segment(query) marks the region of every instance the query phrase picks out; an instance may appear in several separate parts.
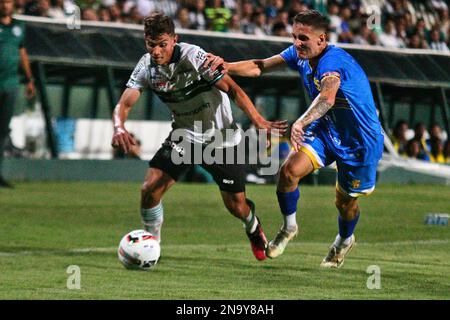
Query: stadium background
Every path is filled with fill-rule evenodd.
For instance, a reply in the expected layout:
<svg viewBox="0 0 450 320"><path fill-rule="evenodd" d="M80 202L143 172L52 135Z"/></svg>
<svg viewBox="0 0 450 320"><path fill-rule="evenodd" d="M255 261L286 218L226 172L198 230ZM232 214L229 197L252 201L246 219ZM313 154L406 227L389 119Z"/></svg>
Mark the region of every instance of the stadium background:
<svg viewBox="0 0 450 320"><path fill-rule="evenodd" d="M101 180L128 179L140 180L140 173L121 163L122 170L108 170L103 176L93 175L89 161L48 163L41 164L53 170L24 171L18 169L27 167L23 158L66 159L110 159L114 156L108 141L112 131L108 122L111 112L135 63L145 51L141 38L142 26L133 12L160 9L173 16L179 27L180 40L198 44L207 51L223 56L228 61L266 57L281 51L289 45L288 33L291 19L296 12L309 8L315 8L327 14L330 20L330 39L349 51L363 67L369 76L383 126L387 134L392 137L394 127L399 120L405 120L409 124L408 141L414 137L413 127L421 122L426 128L422 144L428 139L431 125L436 124L442 129L440 138L442 162L450 162L450 143L446 142L450 127L448 97L449 93L450 61L448 53L449 29L448 7L445 1L227 1L207 1L202 12L205 24L195 24L203 1L84 1L73 3L69 1L47 3L49 0L17 2L17 12L28 14L18 17L27 22L27 35L26 42L41 98L29 104L21 94L13 123L11 154L13 159L5 163L7 177L15 180L54 179L78 179L64 173L76 171L87 173L83 176ZM268 119L287 119L292 122L305 110L309 102L296 73L287 69L256 79L237 79ZM147 92L140 100L130 116L130 128L141 142L141 159L149 159L155 153L161 141L169 130L170 113L155 96ZM409 174L392 165L386 174L380 176L381 181L390 182L448 182L447 175ZM103 12L106 8L111 12L118 8L120 14L108 22L93 20L107 20L103 13L98 18L86 12ZM333 182L333 171L322 170L315 182ZM245 130L250 125L238 108L233 107L236 118ZM263 34L258 33L258 14L265 16ZM420 37L422 50L408 49L414 47L416 36ZM440 47L430 36L435 29L439 34ZM275 25L283 25L286 33L273 32ZM186 11L189 24L183 22L182 11ZM44 123L40 113L31 110L43 109ZM234 26L233 17L239 17L239 24ZM200 181L211 181L210 177L200 177ZM253 180L263 182L262 178L252 176ZM145 168L143 163L135 168Z"/></svg>
<svg viewBox="0 0 450 320"><path fill-rule="evenodd" d="M448 298L449 227L424 225L424 216L429 213L449 213L449 164L438 164L407 158L396 153L396 145L388 138L376 193L361 203L365 214L358 229L362 239L360 248L349 259L346 270L336 276L318 272L317 265L335 231L335 210L332 199L335 170L331 167L311 176L308 182L327 186L303 187L301 221L303 233L281 260L269 261L264 267L253 261L242 231L222 207L214 185L180 184L166 198L167 217L164 234L164 258L155 273L146 275L125 272L115 258L115 245L124 233L140 226L138 211L138 192L149 159L169 131L170 114L154 95L146 92L130 115L129 126L143 144L141 160L130 159L112 160L110 114L136 62L145 51L137 8L161 9L177 18L184 7L192 14L194 1L76 1L82 21L78 21L73 1L18 1L17 18L25 21L27 26L26 42L38 90L38 98L30 103L20 93L11 129L12 143L7 151L3 174L16 183L16 190L0 190L0 212L6 228L0 237L4 244L0 249L2 276L0 298L181 298L247 299L350 298ZM272 56L290 45L288 16L307 7L327 12L336 29L330 30L331 40L351 53L368 74L384 130L391 137L395 123L404 118L411 128L421 121L428 128L436 122L443 130L441 136L443 144L450 134L450 71L448 2L439 0L427 1L221 1L215 10L204 11L205 26L186 24L176 18L181 41L192 42L230 61ZM309 102L296 72L282 70L257 79L236 78L267 118L294 121L307 107ZM279 220L273 185L249 187L249 192L256 201L269 237L275 233ZM381 291L367 291L365 269L370 264L380 265L386 277ZM80 292L67 290L65 268L71 264L80 264L85 276ZM364 29L375 7L380 9L380 24L369 30ZM250 126L242 113L234 107L235 118L245 128ZM230 22L214 19L208 25L207 11L213 17L216 10ZM149 280L158 291L145 291L140 284ZM208 180L201 172L185 178L193 181ZM251 182L264 183L254 170ZM261 284L275 278L269 289ZM438 41L432 39L433 30L438 30ZM247 268L260 271L256 277ZM221 288L215 288L219 273Z"/></svg>

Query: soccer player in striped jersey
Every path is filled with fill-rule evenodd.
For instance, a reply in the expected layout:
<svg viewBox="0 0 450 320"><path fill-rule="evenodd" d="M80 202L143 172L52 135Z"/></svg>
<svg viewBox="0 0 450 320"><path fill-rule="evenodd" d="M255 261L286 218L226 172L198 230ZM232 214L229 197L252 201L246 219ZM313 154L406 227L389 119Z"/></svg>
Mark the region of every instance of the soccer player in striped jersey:
<svg viewBox="0 0 450 320"><path fill-rule="evenodd" d="M218 185L226 208L235 216L243 221L255 257L259 260L264 260L267 241L258 218L255 214L255 207L252 201L246 198L244 165L233 161L229 163L226 158L227 153L236 155L238 145L241 141L241 135L233 119L229 97L233 99L239 108L243 110L258 129L277 130L282 134L287 130L287 121L268 121L263 118L243 90L228 76L204 66L206 54L200 47L185 43L177 43L173 21L162 13L155 13L145 19L145 42L148 52L140 60L132 73L113 115L114 131L112 146L122 148L126 153L135 142L124 125L130 111L145 88L152 90L169 108L173 114L172 132L149 163L149 169L141 190L141 215L145 229L153 234L160 240L163 217L162 197L167 191L193 164L189 162L178 163L174 159L174 155L184 156L188 149L199 150L192 146L200 146L200 153L211 145L218 132L223 134L220 144L214 143L214 151L216 155L223 151L225 161L217 161L211 164L202 159L201 166L211 174ZM181 132L181 137L174 137Z"/></svg>
<svg viewBox="0 0 450 320"><path fill-rule="evenodd" d="M282 254L286 246L298 233L296 218L297 205L300 195L298 186L301 179L315 170L336 162L337 168L336 199L335 203L339 212L338 221L338 233L327 255L320 265L326 268L338 268L342 266L345 257L355 243L354 230L360 214L357 197L370 194L375 188L377 164L382 155L384 138L367 76L357 62L343 49L328 44L326 39L327 19L317 11L308 10L299 13L294 19L292 35L294 44L281 53L266 59L249 60L233 63L224 63L222 58L211 55L207 56L207 62L213 70L221 65L231 74L253 77L281 66L287 66L299 73L312 101L308 109L293 125L291 131L291 142L294 150L280 169L277 196L284 223L274 240L269 243L266 253L270 258L275 258Z"/></svg>

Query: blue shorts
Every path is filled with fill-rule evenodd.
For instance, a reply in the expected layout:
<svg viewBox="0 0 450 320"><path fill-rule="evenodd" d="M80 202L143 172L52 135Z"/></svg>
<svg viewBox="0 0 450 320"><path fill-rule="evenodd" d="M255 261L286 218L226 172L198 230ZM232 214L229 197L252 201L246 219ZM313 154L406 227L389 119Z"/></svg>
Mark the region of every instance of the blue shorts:
<svg viewBox="0 0 450 320"><path fill-rule="evenodd" d="M321 131L316 129L314 132L308 131L305 134L305 140L300 150L306 154L310 159L315 169L318 169L327 166L336 161L337 171L337 176L336 189L342 193L354 197L358 197L362 195L368 195L373 192L375 188L377 168L377 162L370 165L360 166L353 166L345 163L336 155L330 149L324 140L327 139Z"/></svg>

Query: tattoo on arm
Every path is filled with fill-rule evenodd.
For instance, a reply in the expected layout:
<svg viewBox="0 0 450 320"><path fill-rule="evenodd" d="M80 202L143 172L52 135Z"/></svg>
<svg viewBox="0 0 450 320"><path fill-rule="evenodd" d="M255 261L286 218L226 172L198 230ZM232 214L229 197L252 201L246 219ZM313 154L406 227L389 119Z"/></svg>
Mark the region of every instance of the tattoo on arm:
<svg viewBox="0 0 450 320"><path fill-rule="evenodd" d="M319 95L314 100L311 105L305 113L299 119L306 125L324 116L333 105L333 103L330 103L330 97L332 97L334 102L335 96L340 84L340 79L336 77L328 77L321 81L321 91Z"/></svg>
<svg viewBox="0 0 450 320"><path fill-rule="evenodd" d="M313 102L308 110L304 113L302 117L300 118L305 125L307 125L326 114L326 113L332 106L332 104L328 103L327 98L318 96Z"/></svg>

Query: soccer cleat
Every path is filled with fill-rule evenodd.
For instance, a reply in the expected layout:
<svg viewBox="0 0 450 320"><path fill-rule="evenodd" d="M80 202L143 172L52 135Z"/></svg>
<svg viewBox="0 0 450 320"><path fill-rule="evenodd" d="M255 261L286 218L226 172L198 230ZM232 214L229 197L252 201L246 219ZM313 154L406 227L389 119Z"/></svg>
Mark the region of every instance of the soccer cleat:
<svg viewBox="0 0 450 320"><path fill-rule="evenodd" d="M277 234L274 240L270 241L268 246L266 250L266 255L270 258L272 259L277 257L281 255L284 251L289 241L296 237L298 233L298 227L296 224L295 229L291 230L286 230L283 228L280 229Z"/></svg>
<svg viewBox="0 0 450 320"><path fill-rule="evenodd" d="M265 235L262 229L261 224L259 218L255 216L258 222L257 227L253 233L250 233L246 232L247 235L250 241L251 245L252 252L256 259L261 261L266 259L266 255L265 252L267 245L267 240Z"/></svg>
<svg viewBox="0 0 450 320"><path fill-rule="evenodd" d="M338 247L333 244L330 248L330 250L328 254L323 260L320 265L321 267L326 268L339 268L343 265L345 256L349 253L356 243L354 235L352 235L350 244L344 247Z"/></svg>

